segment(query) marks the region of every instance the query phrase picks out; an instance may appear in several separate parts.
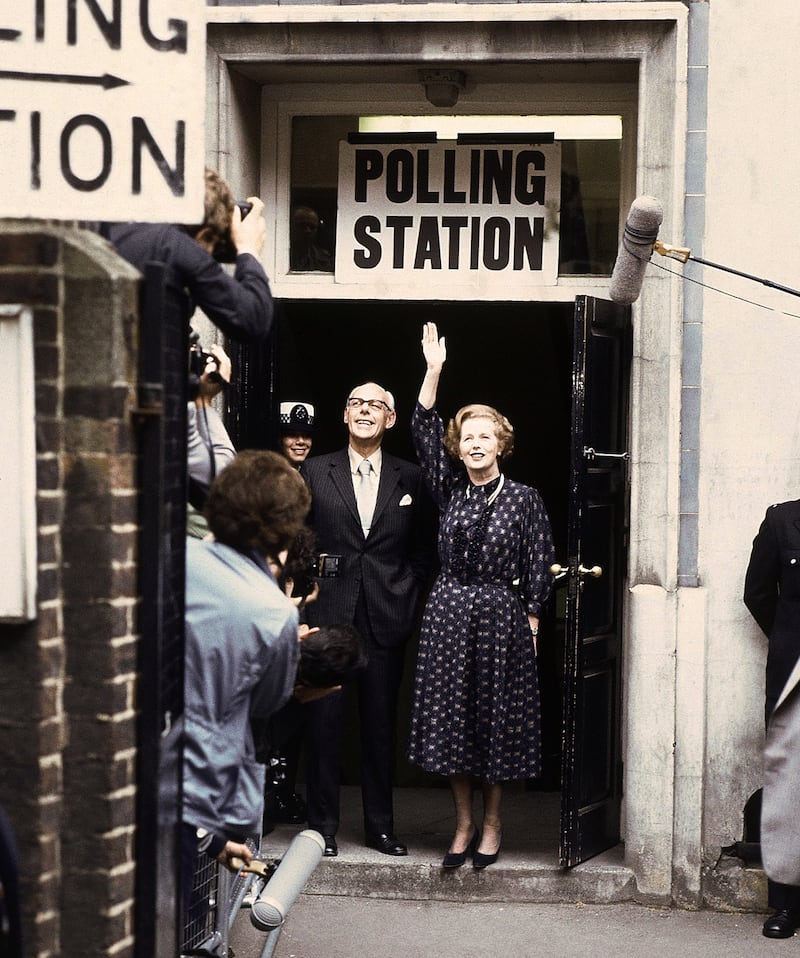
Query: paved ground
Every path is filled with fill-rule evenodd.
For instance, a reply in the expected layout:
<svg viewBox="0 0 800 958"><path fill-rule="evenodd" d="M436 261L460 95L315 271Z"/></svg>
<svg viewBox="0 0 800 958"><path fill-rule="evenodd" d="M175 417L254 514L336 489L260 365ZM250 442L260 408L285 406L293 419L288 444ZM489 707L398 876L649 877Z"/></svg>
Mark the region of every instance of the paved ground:
<svg viewBox="0 0 800 958"><path fill-rule="evenodd" d="M519 904L387 901L302 895L290 914L279 938L274 958L449 958L634 958L778 958L800 955L800 938L773 942L761 936L762 915L660 910L629 903L605 905ZM235 926L231 942L237 958L259 958L265 937L252 928L245 911Z"/></svg>

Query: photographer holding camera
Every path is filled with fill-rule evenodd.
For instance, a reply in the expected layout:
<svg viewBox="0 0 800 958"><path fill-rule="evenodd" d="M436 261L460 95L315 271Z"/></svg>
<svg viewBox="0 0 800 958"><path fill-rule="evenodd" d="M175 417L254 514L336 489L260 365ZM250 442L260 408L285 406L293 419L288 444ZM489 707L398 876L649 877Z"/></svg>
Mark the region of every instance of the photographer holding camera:
<svg viewBox="0 0 800 958"><path fill-rule="evenodd" d="M243 343L265 342L273 327L274 305L267 277L260 261L266 234L262 200L251 196L247 202L235 202L230 188L215 170L205 169L204 219L201 224L189 225L135 223L103 223L99 231L124 258L143 273L149 262L163 263L170 268L166 278L179 298L187 323L198 306L224 335ZM212 345L207 352L199 345L196 334L190 331L188 428L187 437L189 500L187 531L190 536L201 538L208 529L200 513L209 486L215 475L235 456L235 450L221 419L209 402L230 380L231 363L221 347ZM236 262L233 277L222 267L221 262Z"/></svg>
<svg viewBox="0 0 800 958"><path fill-rule="evenodd" d="M134 223L107 223L100 226L100 234L110 241L120 255L143 273L147 262L158 262L171 266L174 282L179 285L187 320L198 306L226 336L240 342L264 342L271 332L274 316L274 306L267 277L260 260L266 236L266 223L263 216L264 205L258 197L249 197L247 204L237 204L229 187L216 171L205 169L205 215L202 223L193 225ZM230 277L219 261L235 261L235 273Z"/></svg>
<svg viewBox="0 0 800 958"><path fill-rule="evenodd" d="M183 875L185 908L201 907L198 897L190 894L199 854L209 855L230 868L234 859L252 860L243 838L261 832L265 778L265 767L258 762L252 724L254 718L267 722L290 697L302 703L317 699L352 678L363 665L363 654L356 632L345 629L315 630L298 624L298 610L279 583L288 550L302 526L310 504L309 490L297 472L276 452L245 450L213 481L205 509L212 537L187 543L185 711L183 717Z"/></svg>
<svg viewBox="0 0 800 958"><path fill-rule="evenodd" d="M212 344L208 352L204 351L197 340L197 335L192 332L190 350L190 374L189 389L190 397L187 407L188 504L187 509L187 535L202 539L208 531L208 525L201 513L209 487L215 476L234 459L236 451L220 415L210 402L230 382L232 367L231 360L219 344Z"/></svg>
<svg viewBox="0 0 800 958"><path fill-rule="evenodd" d="M262 760L268 767L263 835L272 831L276 823L299 824L307 819L307 805L296 789L299 762L307 727L307 711L295 696L281 708L268 723L258 729ZM320 588L319 580L338 576L338 557L318 553L315 533L305 525L294 538L278 580L286 593L298 607L301 623L305 622L306 604L316 601ZM313 642L304 642L300 657L325 645L332 649L349 634L360 650L360 636L350 625L328 627L313 635ZM367 664L366 654L361 652L360 662L353 675Z"/></svg>

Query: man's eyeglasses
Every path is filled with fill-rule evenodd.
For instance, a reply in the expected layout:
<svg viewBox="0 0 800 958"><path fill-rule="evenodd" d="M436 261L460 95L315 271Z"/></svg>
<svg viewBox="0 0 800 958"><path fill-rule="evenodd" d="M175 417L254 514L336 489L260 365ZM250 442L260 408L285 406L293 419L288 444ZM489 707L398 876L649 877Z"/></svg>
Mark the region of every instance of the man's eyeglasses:
<svg viewBox="0 0 800 958"><path fill-rule="evenodd" d="M366 404L370 410L377 411L384 407L387 411L391 411L391 409L385 401L377 399L364 399L357 397L351 397L347 399L346 404L348 408L354 409Z"/></svg>

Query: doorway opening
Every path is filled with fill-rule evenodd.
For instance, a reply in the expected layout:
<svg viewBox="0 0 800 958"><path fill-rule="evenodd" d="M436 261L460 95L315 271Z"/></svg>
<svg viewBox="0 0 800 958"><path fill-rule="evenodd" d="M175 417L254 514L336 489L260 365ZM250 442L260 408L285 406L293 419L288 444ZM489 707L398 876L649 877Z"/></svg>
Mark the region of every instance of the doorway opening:
<svg viewBox="0 0 800 958"><path fill-rule="evenodd" d="M468 402L484 402L501 410L516 428L515 452L505 468L509 477L538 488L549 512L558 556L566 553L572 386L573 325L574 304L570 303L480 303L283 300L277 345L277 400L305 401L315 405L314 455L343 447L347 439L342 417L345 397L354 385L374 380L395 393L398 421L384 441L387 451L415 462L409 423L424 369L420 343L422 324L432 320L447 339L448 359L440 384L438 407L445 420ZM564 645L564 590L557 590L540 632L539 676L541 692L544 766L542 779L527 784L527 788L555 791L560 787ZM397 746L397 786L443 785L444 780L409 765L405 758L417 639L410 641L398 713ZM342 783L359 783L358 748L345 746ZM356 715L348 715L345 742L358 742Z"/></svg>

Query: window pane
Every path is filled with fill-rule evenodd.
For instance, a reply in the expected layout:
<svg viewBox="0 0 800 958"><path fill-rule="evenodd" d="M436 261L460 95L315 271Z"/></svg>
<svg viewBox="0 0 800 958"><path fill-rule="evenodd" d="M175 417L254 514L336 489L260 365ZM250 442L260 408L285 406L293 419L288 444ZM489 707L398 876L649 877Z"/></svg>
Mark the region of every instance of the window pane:
<svg viewBox="0 0 800 958"><path fill-rule="evenodd" d="M562 144L562 182L559 263L559 275L593 274L610 275L617 254L619 212L621 140L564 140Z"/></svg>
<svg viewBox="0 0 800 958"><path fill-rule="evenodd" d="M531 131L543 132L545 122L562 144L562 191L560 224L559 275L610 275L617 253L621 165L621 125L617 117L516 117ZM437 131L441 139L450 138L455 132L495 131L510 124L510 119L495 117L416 117L300 116L293 118L291 166L291 196L292 226L290 244L290 260L292 272L333 271L335 251L339 140L363 130L435 130L442 119L449 122ZM558 135L561 124L571 138ZM582 120L586 129L585 138L579 133ZM598 133L598 124L605 127Z"/></svg>
<svg viewBox="0 0 800 958"><path fill-rule="evenodd" d="M290 199L292 223L290 242L290 270L300 272L319 270L332 273L334 266L337 198L339 141L358 128L358 117L326 116L322 117L297 117L293 118L291 165L291 194Z"/></svg>

